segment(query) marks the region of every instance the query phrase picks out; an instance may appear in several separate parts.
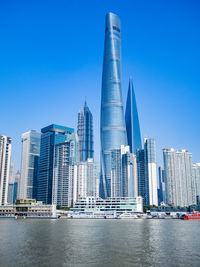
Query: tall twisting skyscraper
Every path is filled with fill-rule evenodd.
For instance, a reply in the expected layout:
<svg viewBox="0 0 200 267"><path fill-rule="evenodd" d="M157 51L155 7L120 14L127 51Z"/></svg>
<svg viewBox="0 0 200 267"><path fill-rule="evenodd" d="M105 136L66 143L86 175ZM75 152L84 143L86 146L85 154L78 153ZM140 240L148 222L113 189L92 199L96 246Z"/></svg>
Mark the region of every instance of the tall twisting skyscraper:
<svg viewBox="0 0 200 267"><path fill-rule="evenodd" d="M119 17L112 13L108 13L106 16L105 41L104 54L103 68L102 83L101 106L101 123L100 127L101 135L101 169L100 192L101 197L111 197L111 151L114 149L120 149L122 145L127 145L127 140L125 123L121 87L121 30Z"/></svg>
<svg viewBox="0 0 200 267"><path fill-rule="evenodd" d="M136 150L138 149L142 149L141 138L139 122L137 108L132 79L130 76L129 85L127 98L126 107L126 111L125 115L126 127L127 132L128 144L130 147L130 152L136 154Z"/></svg>
<svg viewBox="0 0 200 267"><path fill-rule="evenodd" d="M77 132L79 139L79 161L87 161L88 158L93 158L94 151L93 148L93 118L92 114L89 109L87 105L86 100L85 103L84 107L78 114L78 132Z"/></svg>

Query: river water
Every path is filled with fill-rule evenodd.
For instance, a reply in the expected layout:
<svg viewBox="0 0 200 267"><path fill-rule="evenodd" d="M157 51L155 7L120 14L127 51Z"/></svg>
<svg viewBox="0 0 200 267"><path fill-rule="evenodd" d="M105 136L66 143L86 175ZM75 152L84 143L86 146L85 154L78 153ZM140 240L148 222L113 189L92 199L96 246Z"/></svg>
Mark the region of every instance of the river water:
<svg viewBox="0 0 200 267"><path fill-rule="evenodd" d="M61 219L57 220L14 220L0 219L0 266L88 266L155 266L200 266L200 221L185 221L172 219L156 220L139 219L133 220L105 220L97 219L90 220L86 219L74 220Z"/></svg>

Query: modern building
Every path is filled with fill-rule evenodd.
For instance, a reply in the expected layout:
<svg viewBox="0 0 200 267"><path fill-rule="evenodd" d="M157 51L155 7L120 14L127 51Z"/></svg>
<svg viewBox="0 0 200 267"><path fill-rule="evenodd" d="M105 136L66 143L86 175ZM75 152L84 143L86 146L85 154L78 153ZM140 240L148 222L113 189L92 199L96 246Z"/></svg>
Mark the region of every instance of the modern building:
<svg viewBox="0 0 200 267"><path fill-rule="evenodd" d="M143 201L144 205L148 205L149 201L149 193L148 180L145 174L146 174L145 156L145 154L144 149L138 149L136 153L137 168L138 186L138 195L143 197Z"/></svg>
<svg viewBox="0 0 200 267"><path fill-rule="evenodd" d="M121 153L121 149L115 149L111 150L111 187L111 197L122 197L123 193L122 182L122 168Z"/></svg>
<svg viewBox="0 0 200 267"><path fill-rule="evenodd" d="M126 123L126 127L128 144L130 148L130 152L136 154L137 149L142 149L142 146L140 128L138 114L137 108L136 101L133 84L132 78L130 76L129 85L127 99L126 106L125 119Z"/></svg>
<svg viewBox="0 0 200 267"><path fill-rule="evenodd" d="M16 199L17 199L17 184L18 186L17 182L13 182L15 183L9 183L8 188L8 196L7 203L12 204L14 204Z"/></svg>
<svg viewBox="0 0 200 267"><path fill-rule="evenodd" d="M196 163L192 165L192 173L194 184L195 182L193 189L193 202L199 204L200 202L200 163Z"/></svg>
<svg viewBox="0 0 200 267"><path fill-rule="evenodd" d="M153 205L158 206L158 185L157 176L156 157L156 153L155 140L151 138L144 138L144 143L145 163L145 174L146 178L148 181L148 199L149 205Z"/></svg>
<svg viewBox="0 0 200 267"><path fill-rule="evenodd" d="M158 206L158 183L157 179L156 160L156 155L155 140L150 138L145 138L144 141L144 149L137 149L136 155L137 163L138 186L138 195L143 197L144 205L153 205Z"/></svg>
<svg viewBox="0 0 200 267"><path fill-rule="evenodd" d="M9 183L14 183L15 181L15 165L12 161L10 164L9 179Z"/></svg>
<svg viewBox="0 0 200 267"><path fill-rule="evenodd" d="M78 151L78 138L76 134L71 134L65 142L61 143L55 145L54 171L53 180L53 203L62 207L72 207L74 200L77 196L77 173Z"/></svg>
<svg viewBox="0 0 200 267"><path fill-rule="evenodd" d="M142 213L143 211L143 204L142 197L130 198L126 197L112 198L103 199L94 197L80 197L71 210L70 208L71 211L76 212L102 212L116 211L117 214L121 214L126 212L131 213Z"/></svg>
<svg viewBox="0 0 200 267"><path fill-rule="evenodd" d="M20 186L20 180L21 174L19 170L18 170L16 174L15 175L15 181L17 184L17 198L20 198L20 194L19 190Z"/></svg>
<svg viewBox="0 0 200 267"><path fill-rule="evenodd" d="M193 196L192 194L193 190L192 167L192 154L185 150L178 151L173 149L163 149L163 154L164 170L166 189L166 203L176 205L174 206L186 207L193 204Z"/></svg>
<svg viewBox="0 0 200 267"><path fill-rule="evenodd" d="M136 155L135 155L129 151L129 146L123 146L121 147L122 161L122 193L123 197L137 197L138 195L138 185L137 170Z"/></svg>
<svg viewBox="0 0 200 267"><path fill-rule="evenodd" d="M85 100L84 108L78 113L78 130L77 132L79 140L79 161L87 161L88 158L92 158L94 157L93 138L93 118L92 114L89 109Z"/></svg>
<svg viewBox="0 0 200 267"><path fill-rule="evenodd" d="M101 103L101 120L100 124L101 144L101 165L100 188L100 194L103 198L111 196L111 151L114 149L120 149L122 145L127 145L127 139L123 106L121 84L121 31L120 20L118 16L112 13L108 13L106 16L105 39L102 82Z"/></svg>
<svg viewBox="0 0 200 267"><path fill-rule="evenodd" d="M162 202L166 203L165 190L164 174L164 171L162 167L159 167L158 170L158 203L160 206L161 202Z"/></svg>
<svg viewBox="0 0 200 267"><path fill-rule="evenodd" d="M78 166L77 177L77 181L78 189L77 193L78 197L90 197L88 196L98 197L98 192L99 172L97 164L95 163L93 159L87 158L89 159L85 162L79 162L77 168Z"/></svg>
<svg viewBox="0 0 200 267"><path fill-rule="evenodd" d="M11 149L11 138L3 135L0 135L0 205L5 205L7 202L8 191L9 175L10 167Z"/></svg>
<svg viewBox="0 0 200 267"><path fill-rule="evenodd" d="M21 173L20 180L19 197L22 199L29 199L36 198L37 196L37 189L38 173L38 169L40 150L40 145L41 133L35 131L35 130L31 130L22 134L22 146L21 167Z"/></svg>
<svg viewBox="0 0 200 267"><path fill-rule="evenodd" d="M66 141L69 135L71 135L74 131L74 129L63 126L53 124L41 129L41 133L40 154L39 169L38 186L37 199L42 202L46 204L50 204L52 203L52 199L53 171L54 157L55 149L55 145Z"/></svg>

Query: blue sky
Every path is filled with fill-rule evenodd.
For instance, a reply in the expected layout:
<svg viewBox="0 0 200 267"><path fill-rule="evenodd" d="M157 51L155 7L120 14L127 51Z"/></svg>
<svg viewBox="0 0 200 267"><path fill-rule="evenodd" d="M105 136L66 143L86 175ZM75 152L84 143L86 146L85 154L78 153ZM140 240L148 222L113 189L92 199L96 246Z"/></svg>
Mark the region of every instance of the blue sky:
<svg viewBox="0 0 200 267"><path fill-rule="evenodd" d="M108 1L69 1L65 0L53 1L19 1L0 1L0 133L12 137L13 141L12 159L20 169L21 145L21 134L31 129L39 130L52 123L64 125L76 128L78 111L83 105L86 98L94 118L94 126L96 159L99 160L99 125L101 82L104 40L105 16L107 12L113 12L120 16L122 28L122 54L123 100L126 101L129 75L132 75L134 84L141 127L142 137L152 137L156 139L158 164L162 163L162 148L188 149L193 155L193 162L200 162L200 109L199 105L200 99L200 1L171 0L164 1Z"/></svg>

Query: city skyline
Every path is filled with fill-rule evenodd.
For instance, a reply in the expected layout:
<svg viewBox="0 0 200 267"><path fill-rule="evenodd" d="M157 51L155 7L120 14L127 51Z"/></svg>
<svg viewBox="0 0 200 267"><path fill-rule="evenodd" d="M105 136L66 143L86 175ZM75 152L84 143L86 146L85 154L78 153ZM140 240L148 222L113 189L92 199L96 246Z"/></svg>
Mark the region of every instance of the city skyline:
<svg viewBox="0 0 200 267"><path fill-rule="evenodd" d="M141 127L142 137L155 138L157 145L158 161L162 162L162 154L161 149L166 147L178 149L184 148L193 153L193 162L199 162L199 154L198 150L199 144L198 134L200 126L196 123L199 115L198 103L199 95L198 65L199 51L198 46L199 38L196 34L199 23L196 12L198 4L187 4L178 2L174 5L166 8L165 4L155 4L164 16L163 20L158 14L151 20L147 31L145 31L146 24L140 17L142 9L139 3L131 4L132 10L128 10L118 3L111 2L107 7L101 7L97 16L92 15L84 23L84 38L88 39L79 49L85 49L86 58L79 53L71 65L71 58L65 61L56 61L55 57L58 53L56 42L54 48L50 45L43 57L34 59L35 52L43 53L47 39L39 43L34 50L30 43L21 35L28 29L21 23L27 21L33 33L33 37L28 35L30 40L35 36L38 42L42 34L37 26L31 25L28 17L24 16L17 22L20 30L19 36L13 35L9 38L3 30L2 37L4 41L1 45L4 52L1 56L3 62L0 83L3 99L11 95L9 108L5 101L1 107L1 112L5 114L1 119L1 134L12 137L12 159L16 164L16 170L20 168L21 143L20 138L21 134L31 129L39 131L44 126L54 123L75 128L77 112L86 95L88 103L94 116L95 155L98 159L100 150L99 123L100 89L101 79L103 40L104 36L104 17L108 10L117 14L123 22L123 36L122 40L123 76L122 87L123 99L125 103L128 84L128 75L133 76L139 116ZM67 39L69 44L68 49L75 43L76 38L72 32L80 26L81 16L80 11L80 20L70 29L71 37ZM8 32L12 32L16 16L15 14L5 28ZM59 6L54 6L65 22L69 21L65 17ZM172 21L166 26L165 19L172 14L177 16L176 20L172 17ZM14 45L15 49L8 50L5 46L10 39ZM154 3L151 8L146 2L143 16L148 15L148 8L153 9ZM29 10L30 6L26 4L21 12L27 9L31 19L34 14ZM92 41L96 49L86 48L86 44ZM52 11L49 4L47 8L47 22ZM143 42L152 34L149 47ZM56 38L63 38L61 32L68 32L61 28ZM60 48L65 57L69 55L64 47ZM39 21L42 27L47 27L39 15ZM92 19L96 22L92 29L89 23ZM91 6L88 12L92 9L97 10L98 6ZM36 108L30 110L29 105L35 104ZM96 40L90 37L91 32L95 34ZM55 88L58 93L58 99L55 98ZM79 74L80 84L75 80ZM56 108L49 109L49 103ZM2 9L8 10L5 3ZM45 36L50 38L48 30ZM20 15L20 4L17 8ZM27 54L29 59L29 65L26 59ZM56 28L52 28L55 36ZM10 54L7 61L5 55ZM38 15L43 14L38 9ZM76 8L71 4L70 9ZM9 7L12 15L13 9ZM162 25L157 25L158 20ZM159 41L157 47L155 41ZM50 67L46 67L50 61ZM62 3L65 11L66 6ZM1 18L5 19L4 13ZM59 20L57 25L61 26Z"/></svg>

